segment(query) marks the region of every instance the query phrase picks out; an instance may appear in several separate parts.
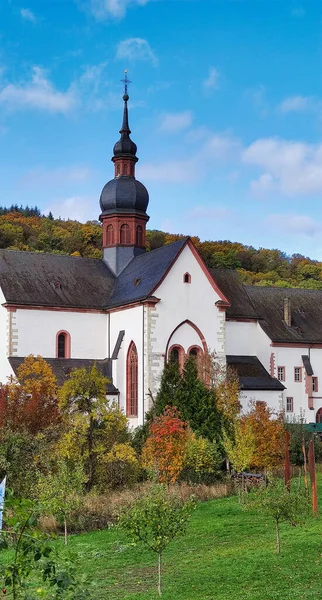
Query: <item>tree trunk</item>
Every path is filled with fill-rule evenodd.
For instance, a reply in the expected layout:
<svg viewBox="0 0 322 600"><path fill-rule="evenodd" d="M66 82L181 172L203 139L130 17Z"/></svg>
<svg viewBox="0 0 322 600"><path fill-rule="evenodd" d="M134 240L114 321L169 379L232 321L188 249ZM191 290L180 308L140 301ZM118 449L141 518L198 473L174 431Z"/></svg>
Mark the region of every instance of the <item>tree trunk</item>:
<svg viewBox="0 0 322 600"><path fill-rule="evenodd" d="M66 546L68 542L67 522L66 517L65 515L64 518L64 542Z"/></svg>
<svg viewBox="0 0 322 600"><path fill-rule="evenodd" d="M160 552L158 555L158 593L160 597L162 596L161 581L161 561L162 555Z"/></svg>
<svg viewBox="0 0 322 600"><path fill-rule="evenodd" d="M302 449L304 461L303 470L304 468L304 481L306 493L306 494L308 498L308 489L307 470L307 461L305 445L304 437L303 436L302 445Z"/></svg>
<svg viewBox="0 0 322 600"><path fill-rule="evenodd" d="M299 466L299 470L298 483L298 490L300 490L301 484L302 468L303 467Z"/></svg>
<svg viewBox="0 0 322 600"><path fill-rule="evenodd" d="M276 527L276 549L278 554L280 554L280 539L279 524L278 520L275 521Z"/></svg>

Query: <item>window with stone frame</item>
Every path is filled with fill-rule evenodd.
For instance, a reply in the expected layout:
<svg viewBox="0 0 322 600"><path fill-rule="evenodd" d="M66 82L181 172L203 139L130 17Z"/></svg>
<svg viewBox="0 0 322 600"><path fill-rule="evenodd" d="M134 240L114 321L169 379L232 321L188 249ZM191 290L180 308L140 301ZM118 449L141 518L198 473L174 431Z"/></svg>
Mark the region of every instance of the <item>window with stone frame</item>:
<svg viewBox="0 0 322 600"><path fill-rule="evenodd" d="M287 397L286 400L286 412L293 412L293 397Z"/></svg>
<svg viewBox="0 0 322 600"><path fill-rule="evenodd" d="M285 381L285 367L283 366L279 366L278 369L278 379L281 381Z"/></svg>
<svg viewBox="0 0 322 600"><path fill-rule="evenodd" d="M294 367L294 381L297 382L301 382L302 380L302 368L300 367Z"/></svg>
<svg viewBox="0 0 322 600"><path fill-rule="evenodd" d="M134 342L131 342L128 352L127 361L127 388L126 409L126 413L128 417L138 417L138 355L136 346Z"/></svg>
<svg viewBox="0 0 322 600"><path fill-rule="evenodd" d="M318 377L312 377L312 391L314 392L318 392Z"/></svg>

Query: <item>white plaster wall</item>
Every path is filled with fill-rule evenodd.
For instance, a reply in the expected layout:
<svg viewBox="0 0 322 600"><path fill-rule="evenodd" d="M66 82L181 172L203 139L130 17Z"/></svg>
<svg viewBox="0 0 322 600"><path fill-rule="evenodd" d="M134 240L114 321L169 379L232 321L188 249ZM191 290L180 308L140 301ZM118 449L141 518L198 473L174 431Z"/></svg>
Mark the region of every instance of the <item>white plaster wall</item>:
<svg viewBox="0 0 322 600"><path fill-rule="evenodd" d="M0 383L5 384L7 383L7 378L12 375L14 375L13 371L8 360L9 348L9 339L8 335L9 333L8 328L9 322L8 320L9 314L6 309L1 305L5 302L5 298L0 287Z"/></svg>
<svg viewBox="0 0 322 600"><path fill-rule="evenodd" d="M283 408L283 393L279 391L267 390L246 390L242 390L239 397L242 408L242 413L247 413L250 408L250 401L261 401L266 402L268 406L276 412L280 412Z"/></svg>
<svg viewBox="0 0 322 600"><path fill-rule="evenodd" d="M201 342L200 337L196 331L188 324L184 323L180 328L176 330L170 338L169 344L169 348L172 346L177 344L180 345L187 351L189 347L193 345L198 346L203 349L202 343Z"/></svg>
<svg viewBox="0 0 322 600"><path fill-rule="evenodd" d="M135 343L138 354L138 419L130 418L129 421L130 427L135 427L143 423L143 416L145 413L144 404L145 396L143 390L143 375L144 363L143 340L143 305L136 307L110 313L110 353L112 355L120 330L126 330L117 360L113 362L113 382L120 392L119 399L120 408L126 413L126 365L128 349L132 341Z"/></svg>
<svg viewBox="0 0 322 600"><path fill-rule="evenodd" d="M226 355L256 355L257 347L257 329L258 325L257 322L249 322L227 321L226 324Z"/></svg>
<svg viewBox="0 0 322 600"><path fill-rule="evenodd" d="M18 339L16 356L24 357L30 354L40 355L46 358L56 358L56 333L61 330L65 330L71 335L71 358L85 358L102 359L106 358L107 339L106 314L73 312L17 309L15 314Z"/></svg>

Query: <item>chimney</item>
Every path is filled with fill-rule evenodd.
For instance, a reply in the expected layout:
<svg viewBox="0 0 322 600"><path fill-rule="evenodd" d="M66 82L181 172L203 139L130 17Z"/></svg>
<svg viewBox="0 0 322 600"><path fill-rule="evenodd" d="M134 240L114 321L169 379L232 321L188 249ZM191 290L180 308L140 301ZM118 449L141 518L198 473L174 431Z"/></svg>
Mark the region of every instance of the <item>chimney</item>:
<svg viewBox="0 0 322 600"><path fill-rule="evenodd" d="M290 298L284 298L284 320L287 326L291 327L291 302Z"/></svg>

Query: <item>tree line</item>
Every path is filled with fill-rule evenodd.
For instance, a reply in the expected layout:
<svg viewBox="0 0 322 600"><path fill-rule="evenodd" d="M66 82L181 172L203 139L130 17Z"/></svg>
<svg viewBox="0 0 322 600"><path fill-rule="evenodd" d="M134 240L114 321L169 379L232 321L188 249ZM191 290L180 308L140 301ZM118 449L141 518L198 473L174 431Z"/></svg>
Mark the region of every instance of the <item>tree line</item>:
<svg viewBox="0 0 322 600"><path fill-rule="evenodd" d="M54 217L51 212L46 217L37 206L33 207L13 205L9 207L0 206L0 247L18 250L46 252L94 258L102 258L102 237L101 224L95 220L84 223ZM288 255L278 249L257 248L228 240L202 241L197 237L191 238L209 268L223 268L236 270L244 283L263 286L292 287L322 289L322 262L312 259L300 254ZM147 230L147 250L153 250L183 238L182 234L172 234L156 230Z"/></svg>

